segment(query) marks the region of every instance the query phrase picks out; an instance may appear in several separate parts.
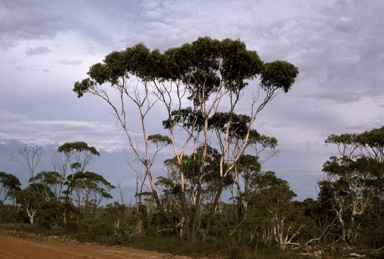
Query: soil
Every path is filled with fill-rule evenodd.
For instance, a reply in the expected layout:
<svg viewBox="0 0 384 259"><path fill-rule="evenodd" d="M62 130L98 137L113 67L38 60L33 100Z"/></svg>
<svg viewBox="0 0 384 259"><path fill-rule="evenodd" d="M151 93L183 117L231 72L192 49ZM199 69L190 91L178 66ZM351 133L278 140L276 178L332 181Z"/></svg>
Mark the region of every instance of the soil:
<svg viewBox="0 0 384 259"><path fill-rule="evenodd" d="M88 258L86 259L95 258L101 259L104 258L146 258L157 259L162 258L186 259L189 257L177 256L150 251L139 250L127 247L112 247L86 243L82 243L60 237L42 237L25 234L23 237L15 236L15 233L8 231L0 231L0 259L50 259L54 258L59 259Z"/></svg>

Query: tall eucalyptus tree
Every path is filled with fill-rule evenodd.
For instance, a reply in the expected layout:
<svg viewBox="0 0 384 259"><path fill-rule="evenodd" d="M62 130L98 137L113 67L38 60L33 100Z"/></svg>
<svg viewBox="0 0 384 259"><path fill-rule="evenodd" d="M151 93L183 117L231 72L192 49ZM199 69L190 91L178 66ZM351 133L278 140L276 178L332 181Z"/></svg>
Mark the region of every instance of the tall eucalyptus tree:
<svg viewBox="0 0 384 259"><path fill-rule="evenodd" d="M331 135L326 139L326 143L336 145L340 155L331 157L324 163L323 170L325 173L325 180L319 182L320 190L319 197L321 204L327 204L338 223L341 239L349 244L353 244L361 231L364 217L371 218L380 215L378 219L384 215L383 205L384 200L384 127L357 134L351 134ZM382 225L377 222L374 228Z"/></svg>
<svg viewBox="0 0 384 259"><path fill-rule="evenodd" d="M218 179L224 179L231 173L236 162L244 152L248 143L254 122L259 114L272 99L280 92L286 93L291 89L299 70L287 61L279 61L264 63L259 57L256 51L247 50L246 45L239 40L215 40L205 36L191 43L164 51L150 50L143 44L139 44L122 51L115 51L106 56L102 63L94 64L88 71L89 77L74 84L73 90L79 97L89 94L99 97L110 106L116 119L121 125L128 140L129 145L145 169L152 195L161 213L167 216L156 188L152 170L153 156L150 151L151 143L148 138L155 119L159 118L159 114L163 114L164 118L161 122L170 140L177 163L181 190L180 201L183 213L184 230L180 231L178 222L169 221L180 238L193 241L200 229L202 196L197 193L196 202L191 208L185 192L185 173L183 160L187 152L193 153L198 147L201 152L197 173L198 187L201 183L209 148L211 142L219 143ZM246 126L243 133L243 144L232 150L230 144L236 116L241 107L247 112ZM227 115L222 134L214 134L209 122L210 118L219 112L225 112ZM130 130L136 125L138 120L142 136L139 146L137 137ZM138 113L135 117L133 109Z"/></svg>

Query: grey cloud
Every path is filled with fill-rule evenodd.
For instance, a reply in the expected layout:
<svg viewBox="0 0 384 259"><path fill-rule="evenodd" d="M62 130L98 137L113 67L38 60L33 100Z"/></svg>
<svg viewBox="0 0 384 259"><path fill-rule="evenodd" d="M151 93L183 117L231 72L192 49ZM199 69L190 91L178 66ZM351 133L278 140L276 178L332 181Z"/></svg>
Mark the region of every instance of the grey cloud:
<svg viewBox="0 0 384 259"><path fill-rule="evenodd" d="M121 152L129 149L128 141L123 133L122 129L114 123L109 122L97 121L69 120L63 120L47 119L43 120L39 119L32 119L27 116L23 116L9 111L0 110L0 144L7 144L13 142L17 142L26 145L34 144L42 146L56 146L61 143L75 141L84 141L100 150L111 153L116 152ZM139 149L144 148L143 138L142 134L131 131L130 133ZM172 154L172 150L168 150L164 149L163 151Z"/></svg>
<svg viewBox="0 0 384 259"><path fill-rule="evenodd" d="M210 26L215 22L222 23L218 16L223 16L226 14L219 12L229 5L223 2L224 8L220 5L216 5L214 9L211 8L212 4L208 2L194 1L186 1L181 4L176 1L144 1L138 10L140 17L140 22L133 24L136 33L128 37L124 36L122 40L126 45L132 45L143 41L148 47L163 50L171 47L175 47L187 42L194 40L198 37L208 35L214 38L219 34L223 26Z"/></svg>
<svg viewBox="0 0 384 259"><path fill-rule="evenodd" d="M74 66L77 66L81 64L83 62L80 60L63 60L59 62L64 65Z"/></svg>
<svg viewBox="0 0 384 259"><path fill-rule="evenodd" d="M318 99L324 99L331 100L337 103L349 103L361 101L364 94L364 93L357 92L351 91L336 91L338 90L333 91L329 91L323 90L323 91L313 94L308 95L306 96L311 98Z"/></svg>
<svg viewBox="0 0 384 259"><path fill-rule="evenodd" d="M0 49L6 50L16 45L19 40L28 39L50 38L55 36L57 32L64 29L63 23L62 22L63 16L56 12L50 11L44 11L30 3L35 3L38 7L46 1L3 1L0 4L0 11L2 14L0 17Z"/></svg>
<svg viewBox="0 0 384 259"><path fill-rule="evenodd" d="M148 10L143 12L143 16L146 18L151 19L157 19L162 17L162 15L161 10L157 9L159 10Z"/></svg>
<svg viewBox="0 0 384 259"><path fill-rule="evenodd" d="M25 51L26 55L30 56L46 54L52 52L52 50L47 47L43 46L38 46L40 47L30 48L29 49Z"/></svg>
<svg viewBox="0 0 384 259"><path fill-rule="evenodd" d="M5 111L0 111L0 143L8 143L12 141L16 141L23 144L35 144L43 146L52 145L69 141L84 141L95 146L99 149L109 152L121 151L127 147L127 141L123 138L121 130L109 124L96 121L75 121L53 120L33 120L28 118L28 117Z"/></svg>
<svg viewBox="0 0 384 259"><path fill-rule="evenodd" d="M81 53L88 55L95 55L96 53L96 48L94 47L87 47L89 48L85 48L81 49Z"/></svg>
<svg viewBox="0 0 384 259"><path fill-rule="evenodd" d="M149 0L145 0L144 2L143 0L140 6L144 9L148 9L157 8L160 3L157 1Z"/></svg>
<svg viewBox="0 0 384 259"><path fill-rule="evenodd" d="M343 32L349 33L354 32L356 32L357 28L357 26L355 22L354 22L352 18L343 16L339 18L335 21L335 28L340 31Z"/></svg>
<svg viewBox="0 0 384 259"><path fill-rule="evenodd" d="M22 66L16 66L15 68L16 70L21 72L25 70L26 69Z"/></svg>
<svg viewBox="0 0 384 259"><path fill-rule="evenodd" d="M22 66L16 66L15 69L19 72L35 71L42 72L40 71L47 72L51 72L47 69L45 68L41 68L45 66L40 65L24 65Z"/></svg>
<svg viewBox="0 0 384 259"><path fill-rule="evenodd" d="M377 94L384 94L377 86L377 82L384 82L381 69L384 65L384 25L380 15L376 13L378 5L383 7L383 3L375 5L365 5L363 0L357 5L357 1L339 2L344 5L328 5L325 9L321 8L311 16L297 18L290 20L291 26L286 28L280 26L278 22L263 25L259 30L264 31L272 31L272 34L268 33L262 36L267 39L262 47L262 52L267 53L266 58L274 60L283 53L300 68L300 76L305 80L314 80L317 87L322 89L321 93L312 95L321 98L337 100L339 102L356 102L364 96L373 96Z"/></svg>
<svg viewBox="0 0 384 259"><path fill-rule="evenodd" d="M3 1L0 3L0 7L4 7L10 9L20 8L21 6L25 8L28 7L32 7L39 4L46 4L50 2L50 0L13 0L11 1Z"/></svg>
<svg viewBox="0 0 384 259"><path fill-rule="evenodd" d="M361 133L361 132L381 127L384 123L384 116L380 114L383 114L383 109L378 109L378 114L369 114L365 120L357 121L354 122L349 125L346 126L348 132L354 132ZM381 107L379 106L379 108L383 108Z"/></svg>

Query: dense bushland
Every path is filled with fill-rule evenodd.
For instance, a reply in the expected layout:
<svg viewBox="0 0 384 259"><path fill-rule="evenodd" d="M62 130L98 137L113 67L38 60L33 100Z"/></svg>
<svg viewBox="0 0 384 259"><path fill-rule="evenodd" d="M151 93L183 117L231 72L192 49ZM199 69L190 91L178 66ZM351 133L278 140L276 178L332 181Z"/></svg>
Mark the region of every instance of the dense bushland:
<svg viewBox="0 0 384 259"><path fill-rule="evenodd" d="M383 197L383 168L381 140L384 135L384 127L359 134L330 135L325 142L335 144L341 152L340 157L332 157L323 164L324 178L319 183L319 195L317 199L294 200L295 194L290 188L288 182L278 177L271 171L263 172L259 163L248 155L239 161L237 168L238 180L228 179L225 189L233 197L226 202L219 202L210 223L210 232L205 231L210 211L209 202L201 204L201 226L194 242L186 242L176 236L172 226L159 210L150 192L136 193L140 197L135 204L124 204L117 202L106 202L112 198L109 192L115 187L101 176L92 172L82 172L74 170L65 178L66 173L61 174L55 171L43 171L31 177L28 186L22 190L19 179L13 175L4 172L0 173L0 194L2 198L0 205L0 221L2 228L26 231L43 234L64 235L81 241L96 242L112 245L124 245L173 253L206 256L218 255L230 258L251 258L255 256L278 256L290 258L301 255L331 254L341 256L346 256L353 252L380 258L384 246ZM156 186L162 192L160 198L168 217L180 223L182 215L180 203L180 189L170 170L168 177L162 176L157 179ZM63 144L72 147L82 147L82 149L70 148L72 155L64 154L61 159L77 164L85 159L88 164L93 156L88 149L97 150L83 142ZM186 182L191 182L195 165L199 160L199 154L185 158L187 168L191 170L187 175ZM206 165L205 173L215 172L216 161L213 148L210 152L212 158ZM214 180L207 176L205 180L208 200L210 186L214 184ZM29 155L41 149L35 145L24 149ZM175 162L171 159L163 162L170 167ZM244 182L239 183L240 177Z"/></svg>

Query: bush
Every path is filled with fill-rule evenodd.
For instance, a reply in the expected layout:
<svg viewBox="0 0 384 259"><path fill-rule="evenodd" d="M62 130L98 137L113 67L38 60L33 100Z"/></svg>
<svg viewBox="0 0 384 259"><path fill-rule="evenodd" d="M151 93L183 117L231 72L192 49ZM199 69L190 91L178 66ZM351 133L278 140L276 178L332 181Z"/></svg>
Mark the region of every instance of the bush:
<svg viewBox="0 0 384 259"><path fill-rule="evenodd" d="M4 205L0 206L0 223L17 223L24 222L24 219L20 213L20 212L17 206L13 205Z"/></svg>

